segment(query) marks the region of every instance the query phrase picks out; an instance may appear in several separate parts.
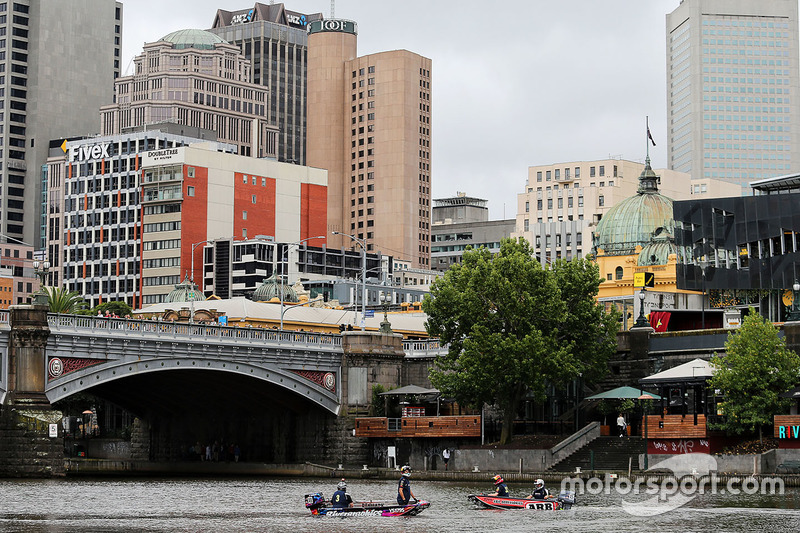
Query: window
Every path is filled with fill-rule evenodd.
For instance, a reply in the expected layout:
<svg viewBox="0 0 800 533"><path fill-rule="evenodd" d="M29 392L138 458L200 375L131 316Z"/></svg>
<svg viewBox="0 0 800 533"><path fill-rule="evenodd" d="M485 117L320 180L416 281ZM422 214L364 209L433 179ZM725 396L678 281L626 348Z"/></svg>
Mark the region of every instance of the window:
<svg viewBox="0 0 800 533"><path fill-rule="evenodd" d="M192 197L196 196L195 195L195 187L193 186L188 186L187 191L187 196Z"/></svg>
<svg viewBox="0 0 800 533"><path fill-rule="evenodd" d="M595 167L593 166L591 167L590 168L590 177L595 177L596 173L595 171Z"/></svg>
<svg viewBox="0 0 800 533"><path fill-rule="evenodd" d="M243 220L247 220L247 213L248 215L247 211L243 211L242 214L242 218Z"/></svg>
<svg viewBox="0 0 800 533"><path fill-rule="evenodd" d="M552 172L548 170L547 172L546 170L546 181L551 181L551 178Z"/></svg>
<svg viewBox="0 0 800 533"><path fill-rule="evenodd" d="M530 204L527 200L525 203L525 212L529 212L530 208Z"/></svg>
<svg viewBox="0 0 800 533"><path fill-rule="evenodd" d="M605 176L605 172L604 165L600 165L602 166L599 166L599 176L601 177Z"/></svg>
<svg viewBox="0 0 800 533"><path fill-rule="evenodd" d="M543 200L539 199L538 201L537 199L537 210L541 211L543 207Z"/></svg>
<svg viewBox="0 0 800 533"><path fill-rule="evenodd" d="M579 179L580 177L580 167L575 167L574 172L575 179Z"/></svg>
<svg viewBox="0 0 800 533"><path fill-rule="evenodd" d="M620 266L618 266L615 270L615 275L617 280L619 280L623 279L623 268Z"/></svg>
<svg viewBox="0 0 800 533"><path fill-rule="evenodd" d="M602 207L603 205L604 207L604 197L603 195L599 195L598 198L598 205Z"/></svg>
<svg viewBox="0 0 800 533"><path fill-rule="evenodd" d="M537 182L541 182L542 180L542 171L537 171L537 177L536 175Z"/></svg>
<svg viewBox="0 0 800 533"><path fill-rule="evenodd" d="M252 203L255 204L257 203L257 197L254 193L254 195L252 195Z"/></svg>

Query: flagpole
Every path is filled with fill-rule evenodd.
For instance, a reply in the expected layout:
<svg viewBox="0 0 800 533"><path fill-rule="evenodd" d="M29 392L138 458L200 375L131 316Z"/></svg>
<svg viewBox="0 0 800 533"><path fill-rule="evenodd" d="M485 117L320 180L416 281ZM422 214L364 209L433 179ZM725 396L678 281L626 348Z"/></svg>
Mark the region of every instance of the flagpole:
<svg viewBox="0 0 800 533"><path fill-rule="evenodd" d="M646 135L645 139L646 147L646 156L649 160L649 116L646 116Z"/></svg>

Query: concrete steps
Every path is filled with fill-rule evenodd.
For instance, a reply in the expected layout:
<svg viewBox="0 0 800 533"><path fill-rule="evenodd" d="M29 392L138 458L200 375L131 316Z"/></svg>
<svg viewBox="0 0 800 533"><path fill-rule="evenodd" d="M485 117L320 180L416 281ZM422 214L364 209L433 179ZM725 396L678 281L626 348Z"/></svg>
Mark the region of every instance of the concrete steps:
<svg viewBox="0 0 800 533"><path fill-rule="evenodd" d="M632 458L632 468L637 471L639 467L638 456L645 452L645 441L639 437L615 437L599 437L574 453L551 467L550 471L567 472L573 472L579 466L583 472L592 469L591 459L592 451L594 456L593 470L627 471L629 463L629 458Z"/></svg>

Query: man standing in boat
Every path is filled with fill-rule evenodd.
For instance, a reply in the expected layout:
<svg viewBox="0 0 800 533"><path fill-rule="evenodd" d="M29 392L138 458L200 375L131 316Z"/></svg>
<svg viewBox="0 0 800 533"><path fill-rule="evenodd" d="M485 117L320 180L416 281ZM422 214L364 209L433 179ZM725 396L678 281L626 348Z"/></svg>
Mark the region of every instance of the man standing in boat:
<svg viewBox="0 0 800 533"><path fill-rule="evenodd" d="M412 497L415 501L418 500L411 489L409 479L411 472L410 466L406 465L401 468L401 477L398 483L398 490L397 501L399 505L407 505Z"/></svg>
<svg viewBox="0 0 800 533"><path fill-rule="evenodd" d="M508 497L509 495L507 486L505 483L501 475L496 475L492 478L495 485L495 491L487 496L504 497Z"/></svg>
<svg viewBox="0 0 800 533"><path fill-rule="evenodd" d="M351 496L346 493L347 486L344 478L343 477L337 486L337 491L334 492L331 499L332 504L334 508L341 508L352 507L353 503Z"/></svg>

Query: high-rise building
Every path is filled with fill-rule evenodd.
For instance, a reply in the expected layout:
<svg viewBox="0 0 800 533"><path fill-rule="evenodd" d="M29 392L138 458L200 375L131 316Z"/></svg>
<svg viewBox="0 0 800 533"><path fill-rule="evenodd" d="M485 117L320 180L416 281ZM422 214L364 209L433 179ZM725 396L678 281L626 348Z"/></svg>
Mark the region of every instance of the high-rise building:
<svg viewBox="0 0 800 533"><path fill-rule="evenodd" d="M397 259L410 261L414 267L430 269L431 151L431 60L406 50L388 51L357 57L357 25L352 21L333 19L311 22L308 26L308 101L307 162L309 166L329 169L328 230L351 235L365 244L368 251L380 251ZM352 245L347 236L332 236L330 246Z"/></svg>
<svg viewBox="0 0 800 533"><path fill-rule="evenodd" d="M231 238L242 241L257 235L269 235L288 243L326 233L326 171L235 154L235 145L192 138L160 131L143 131L66 142L61 156L49 158L48 167L50 204L48 257L63 282L52 281L82 295L92 307L110 300L123 300L133 307L162 302L177 283L189 276L202 286L203 245L210 240ZM164 128L181 130L180 124Z"/></svg>
<svg viewBox="0 0 800 533"><path fill-rule="evenodd" d="M322 14L303 14L285 9L283 3L266 5L256 2L253 8L233 11L218 9L210 32L239 47L241 52L252 64L252 82L266 87L266 108L278 127L277 160L306 165L306 103L307 25L310 21L322 19Z"/></svg>
<svg viewBox="0 0 800 533"><path fill-rule="evenodd" d="M42 166L47 160L49 140L74 133L87 134L97 131L97 111L99 105L112 102L114 78L119 75L122 28L122 3L111 0L86 0L79 2L42 2L29 0L0 1L0 27L2 47L0 54L0 172L0 233L38 247L42 246L44 219L40 209L43 193Z"/></svg>
<svg viewBox="0 0 800 533"><path fill-rule="evenodd" d="M794 0L683 0L677 8L666 16L668 161L669 169L688 173L694 178L718 178L743 186L752 180L796 172L800 166L800 118L796 101L790 100L800 94L800 73L798 65L798 2Z"/></svg>
<svg viewBox="0 0 800 533"><path fill-rule="evenodd" d="M118 78L115 84L115 103L101 108L101 130L103 135L110 135L142 129L154 124L168 122L211 131L219 141L236 145L239 154L246 156L276 158L277 129L272 123L266 105L266 88L251 83L251 65L237 47L206 31L189 29L172 32L156 42L145 44L143 53L135 58L135 75Z"/></svg>

